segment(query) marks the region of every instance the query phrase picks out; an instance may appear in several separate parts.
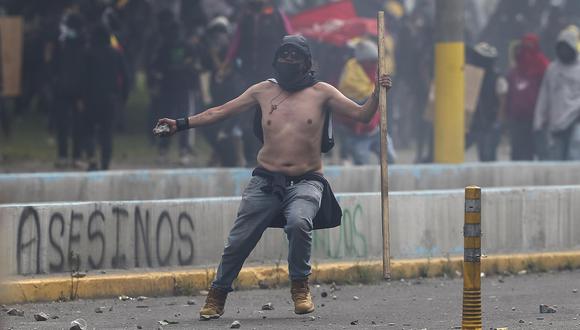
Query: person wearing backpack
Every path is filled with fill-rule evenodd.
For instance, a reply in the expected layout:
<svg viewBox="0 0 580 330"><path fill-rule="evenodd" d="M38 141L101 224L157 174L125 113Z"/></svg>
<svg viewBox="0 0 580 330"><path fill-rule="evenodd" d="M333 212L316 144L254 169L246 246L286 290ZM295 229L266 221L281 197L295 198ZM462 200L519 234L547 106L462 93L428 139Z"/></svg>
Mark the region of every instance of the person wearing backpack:
<svg viewBox="0 0 580 330"><path fill-rule="evenodd" d="M312 62L310 47L303 36L291 35L283 38L282 43L275 53L273 64L276 79L271 79L254 84L238 97L220 106L214 107L194 116L176 119L162 118L154 129L154 133L161 136L170 136L179 131L207 125L221 121L232 115L242 113L260 106L262 136L264 143L257 156L258 167L253 171L253 176L243 193L237 217L230 232L215 279L212 283L205 303L200 312L200 319L205 320L218 318L223 315L226 298L246 259L268 227L284 228L289 243L288 264L295 314L304 314L314 312L314 306L308 284L311 268L312 230L340 226L342 211L323 173L321 152L329 150L327 130L329 126L328 113L332 112L363 122L369 122L377 111L379 100L379 84L389 90L392 84L390 76L382 75L375 83L374 92L363 105L356 104L331 85L317 80L311 70Z"/></svg>
<svg viewBox="0 0 580 330"><path fill-rule="evenodd" d="M510 70L507 76L508 90L506 101L505 117L509 132L511 152L511 160L518 161L529 160L533 160L535 152L533 126L535 107L544 73L548 66L549 62L540 49L539 40L538 36L530 33L525 35L521 40L515 55L515 67Z"/></svg>

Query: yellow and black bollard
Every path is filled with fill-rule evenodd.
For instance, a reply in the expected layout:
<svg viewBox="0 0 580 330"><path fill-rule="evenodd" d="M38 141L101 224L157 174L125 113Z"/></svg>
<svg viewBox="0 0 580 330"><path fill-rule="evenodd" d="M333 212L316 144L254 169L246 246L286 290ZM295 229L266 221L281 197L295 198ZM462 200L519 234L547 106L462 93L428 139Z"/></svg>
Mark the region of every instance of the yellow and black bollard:
<svg viewBox="0 0 580 330"><path fill-rule="evenodd" d="M462 329L467 330L482 330L482 324L481 284L481 216L481 188L476 186L469 186L465 188L465 209L464 238L464 252L463 275L464 279L463 292L463 308Z"/></svg>

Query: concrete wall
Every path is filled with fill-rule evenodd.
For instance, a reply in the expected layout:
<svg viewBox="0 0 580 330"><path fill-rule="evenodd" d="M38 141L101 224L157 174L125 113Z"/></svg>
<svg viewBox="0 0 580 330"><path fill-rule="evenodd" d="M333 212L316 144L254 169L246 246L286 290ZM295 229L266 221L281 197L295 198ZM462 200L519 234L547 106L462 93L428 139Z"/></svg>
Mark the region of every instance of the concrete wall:
<svg viewBox="0 0 580 330"><path fill-rule="evenodd" d="M166 266L216 266L239 203L238 197L152 201L94 202L6 205L0 206L0 256L3 260L0 272L6 274L56 273L69 271L75 254L79 254L80 270L145 267L162 268ZM487 254L568 250L580 248L580 186L536 187L484 189L482 201L483 229L483 251ZM433 256L462 255L463 190L396 192L390 195L391 246L393 258L407 258ZM313 249L315 260L363 260L380 258L382 252L380 198L378 193L340 194L339 199L344 211L343 224L338 229L315 231ZM286 242L281 229L269 229L248 261L270 263L286 257Z"/></svg>
<svg viewBox="0 0 580 330"><path fill-rule="evenodd" d="M0 174L0 204L62 201L145 200L224 196L239 196L251 175L251 169L221 169L150 170L114 171L107 172L75 173ZM435 189L460 189L473 183L483 187L557 185L580 184L580 162L501 162L499 163L477 163L458 165L397 165L389 167L389 185L391 191L401 191ZM380 172L378 166L345 167L325 167L325 174L336 192L378 192L380 188Z"/></svg>

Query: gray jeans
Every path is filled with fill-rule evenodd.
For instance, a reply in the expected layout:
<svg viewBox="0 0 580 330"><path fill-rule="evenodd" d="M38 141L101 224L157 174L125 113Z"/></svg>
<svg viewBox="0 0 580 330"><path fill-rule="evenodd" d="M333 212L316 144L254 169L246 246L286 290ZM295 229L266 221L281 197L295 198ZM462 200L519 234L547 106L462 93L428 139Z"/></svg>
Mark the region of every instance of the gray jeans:
<svg viewBox="0 0 580 330"><path fill-rule="evenodd" d="M261 188L269 183L266 179L255 175L244 190L237 217L231 230L212 287L232 292L232 283L239 273L244 262L256 245L274 217L282 213L287 221L284 230L289 241L288 264L290 279L294 280L307 278L311 273L310 261L312 241L313 220L320 208L323 186L321 182L310 180L304 180L286 187L286 194L283 201L273 194L263 192Z"/></svg>

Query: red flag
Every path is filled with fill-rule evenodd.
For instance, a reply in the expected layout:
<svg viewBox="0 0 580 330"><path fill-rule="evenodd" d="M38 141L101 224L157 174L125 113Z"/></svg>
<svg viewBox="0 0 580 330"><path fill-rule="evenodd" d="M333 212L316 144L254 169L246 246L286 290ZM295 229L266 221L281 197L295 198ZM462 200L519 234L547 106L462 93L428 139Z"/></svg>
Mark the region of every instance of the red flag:
<svg viewBox="0 0 580 330"><path fill-rule="evenodd" d="M351 0L342 0L344 1L333 2L305 11L293 16L290 18L293 28L299 30L312 27L317 24L321 24L331 19L335 19L346 20L358 17L354 6Z"/></svg>
<svg viewBox="0 0 580 330"><path fill-rule="evenodd" d="M376 35L377 27L375 19L365 18L359 17L351 0L345 0L343 1L335 2L314 8L298 14L290 18L291 23L297 32L302 34L306 37L321 42L330 43L338 46L342 46L350 39L366 35Z"/></svg>

